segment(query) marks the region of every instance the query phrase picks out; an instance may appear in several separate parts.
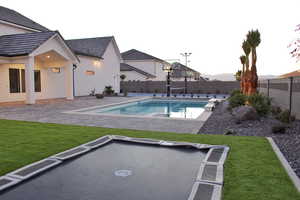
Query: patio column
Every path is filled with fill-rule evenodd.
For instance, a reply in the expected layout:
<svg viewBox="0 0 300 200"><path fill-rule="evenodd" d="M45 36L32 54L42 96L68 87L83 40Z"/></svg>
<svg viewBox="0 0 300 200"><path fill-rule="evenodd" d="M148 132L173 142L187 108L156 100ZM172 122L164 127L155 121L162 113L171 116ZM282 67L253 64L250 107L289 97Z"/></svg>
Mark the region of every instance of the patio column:
<svg viewBox="0 0 300 200"><path fill-rule="evenodd" d="M25 80L26 98L26 104L35 104L35 97L34 80L34 57L30 56L25 64Z"/></svg>
<svg viewBox="0 0 300 200"><path fill-rule="evenodd" d="M69 61L65 67L65 77L66 93L66 97L68 100L72 100L74 99L73 88L73 63L70 62Z"/></svg>

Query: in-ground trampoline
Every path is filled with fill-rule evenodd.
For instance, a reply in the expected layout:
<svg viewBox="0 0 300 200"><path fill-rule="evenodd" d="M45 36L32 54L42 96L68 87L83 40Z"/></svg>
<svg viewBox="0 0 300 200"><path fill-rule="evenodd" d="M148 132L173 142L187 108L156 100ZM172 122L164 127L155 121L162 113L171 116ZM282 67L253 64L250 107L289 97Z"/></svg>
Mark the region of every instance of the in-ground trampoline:
<svg viewBox="0 0 300 200"><path fill-rule="evenodd" d="M222 146L181 142L160 141L152 139L132 138L121 136L105 136L96 140L55 155L12 172L0 177L0 200L106 200L185 200L220 200L222 195L223 177L223 165L229 150L228 146Z"/></svg>

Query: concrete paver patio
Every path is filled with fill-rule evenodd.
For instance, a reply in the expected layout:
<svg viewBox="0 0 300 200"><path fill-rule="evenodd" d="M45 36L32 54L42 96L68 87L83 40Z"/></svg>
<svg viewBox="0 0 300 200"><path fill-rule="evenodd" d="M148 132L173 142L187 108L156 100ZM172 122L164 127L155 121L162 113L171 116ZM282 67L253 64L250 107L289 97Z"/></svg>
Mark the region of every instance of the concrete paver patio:
<svg viewBox="0 0 300 200"><path fill-rule="evenodd" d="M103 99L97 99L94 97L79 97L72 101L62 100L41 102L41 103L33 105L17 105L11 104L5 105L0 105L0 118L4 119L30 121L65 124L70 124L88 126L94 126L110 128L132 129L139 130L144 130L168 132L185 133L197 133L203 124L203 121L190 120L164 119L130 117L110 116L100 116L79 114L67 114L63 112L94 106L102 106L115 103L125 102L131 100L145 98L143 97L106 97Z"/></svg>

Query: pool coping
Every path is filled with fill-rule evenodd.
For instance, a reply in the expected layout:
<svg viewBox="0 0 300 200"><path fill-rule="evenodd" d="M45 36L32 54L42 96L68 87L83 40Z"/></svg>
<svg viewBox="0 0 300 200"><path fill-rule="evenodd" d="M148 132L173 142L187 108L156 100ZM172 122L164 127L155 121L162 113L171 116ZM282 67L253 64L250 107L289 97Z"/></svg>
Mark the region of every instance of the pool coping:
<svg viewBox="0 0 300 200"><path fill-rule="evenodd" d="M290 165L277 145L271 137L266 137L270 144L277 157L281 163L288 175L292 181L296 189L300 192L300 180L294 171L291 167Z"/></svg>
<svg viewBox="0 0 300 200"><path fill-rule="evenodd" d="M214 107L215 103L209 100L207 101L209 106L209 109L204 108L204 111L195 119L175 118L166 117L152 116L131 115L117 114L99 113L89 112L85 110L99 109L103 109L115 106L120 106L124 104L134 103L140 101L150 100L155 99L171 101L176 101L185 100L189 101L202 102L204 99L197 100L196 97L194 100L193 98L187 99L180 99L164 97L165 98L157 97L146 97L142 98L116 103L98 106L95 106L68 111L61 112L67 114L87 115L113 117L131 118L150 119L161 119L170 120L191 121L200 121L204 122L205 121L209 118L213 111L213 108L211 110L211 106Z"/></svg>
<svg viewBox="0 0 300 200"><path fill-rule="evenodd" d="M118 135L106 135L86 143L72 148L68 150L58 153L49 157L22 167L5 175L0 177L0 180L3 179L11 180L11 182L0 186L0 193L12 187L37 175L39 175L65 162L68 160L87 153L95 149L100 148L106 144L113 141L121 141L144 144L152 145L156 145L166 147L186 147L195 148L199 150L208 150L204 160L199 163L199 169L189 195L188 200L194 200L196 197L196 193L199 188L204 185L210 185L214 187L211 198L213 200L222 200L222 193L224 173L224 163L228 155L229 151L229 147L225 145L214 145L195 143L186 142L170 141L160 140L148 138L136 138ZM32 172L28 175L22 176L16 174L21 171L37 165L42 162L49 160L55 162L45 167L45 166ZM209 165L213 165L217 166L216 170L207 177L215 176L211 180L203 179L201 175L205 172L203 167ZM222 154L217 162L208 162L208 160L212 155L212 150L219 150L223 149ZM77 148L81 148L85 149L84 151L79 153L77 152L64 158L58 156L62 154L71 151ZM91 146L94 141L95 145ZM98 144L97 141L102 141Z"/></svg>

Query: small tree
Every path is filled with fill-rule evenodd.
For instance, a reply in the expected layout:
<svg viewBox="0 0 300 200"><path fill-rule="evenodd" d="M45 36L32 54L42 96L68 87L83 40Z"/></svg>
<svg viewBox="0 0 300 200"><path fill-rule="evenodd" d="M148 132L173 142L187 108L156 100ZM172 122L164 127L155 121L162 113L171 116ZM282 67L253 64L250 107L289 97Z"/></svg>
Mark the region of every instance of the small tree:
<svg viewBox="0 0 300 200"><path fill-rule="evenodd" d="M241 81L241 79L242 71L240 70L238 70L235 75L234 75L237 81Z"/></svg>
<svg viewBox="0 0 300 200"><path fill-rule="evenodd" d="M124 81L126 79L126 75L125 74L121 74L120 77L121 81Z"/></svg>

